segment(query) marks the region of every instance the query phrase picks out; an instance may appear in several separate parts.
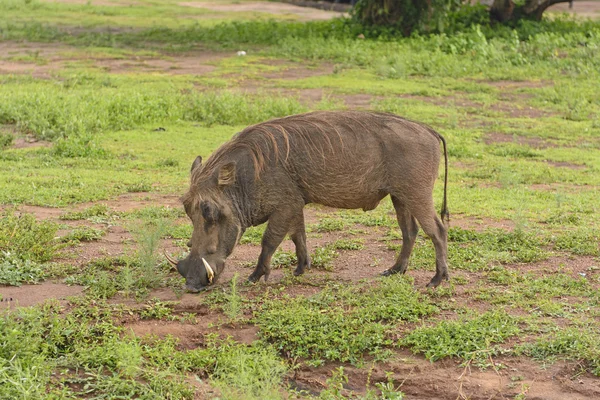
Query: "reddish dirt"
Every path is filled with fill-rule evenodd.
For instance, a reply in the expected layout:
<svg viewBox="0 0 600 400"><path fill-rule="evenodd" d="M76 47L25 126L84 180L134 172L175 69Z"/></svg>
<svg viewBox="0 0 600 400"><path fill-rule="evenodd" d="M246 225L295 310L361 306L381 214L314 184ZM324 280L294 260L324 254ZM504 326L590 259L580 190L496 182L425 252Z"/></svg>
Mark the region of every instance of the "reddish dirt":
<svg viewBox="0 0 600 400"><path fill-rule="evenodd" d="M558 147L557 145L547 140L537 137L529 137L514 135L510 135L501 133L493 132L489 132L484 137L484 142L489 145L495 143L513 143L521 145L526 145L535 149L539 149L552 148Z"/></svg>
<svg viewBox="0 0 600 400"><path fill-rule="evenodd" d="M134 5L138 5L145 4L138 2L134 1L120 0L63 0L43 0L41 1L52 3L58 3L77 4L81 5L102 6L115 6L122 7Z"/></svg>
<svg viewBox="0 0 600 400"><path fill-rule="evenodd" d="M9 286L0 286L0 296L2 300L0 302L0 308L26 307L40 304L49 299L57 299L62 305L66 304L67 297L80 295L83 291L82 286L70 286L62 284L49 282L45 282L38 285L24 285L19 287Z"/></svg>
<svg viewBox="0 0 600 400"><path fill-rule="evenodd" d="M177 3L181 6L200 8L220 12L239 12L250 13L254 12L278 15L287 15L296 17L302 20L326 20L345 15L343 13L334 11L322 10L307 7L303 7L291 4L272 2L249 2L226 4L215 2L183 2Z"/></svg>
<svg viewBox="0 0 600 400"><path fill-rule="evenodd" d="M520 394L526 394L526 399L547 400L571 400L596 399L600 394L600 384L596 378L587 374L579 374L578 365L562 362L558 362L546 369L532 361L520 359L502 357L493 359L497 369L490 368L483 370L474 367L462 366L458 360L444 360L433 363L404 351L399 351L394 361L376 365L368 363L360 369L344 364L344 371L348 378L348 383L343 386L347 393L363 394L368 384L373 388L376 382L387 383L389 373L395 387L405 393L407 399L452 400L460 399L481 400L514 398ZM325 382L331 375L331 371L341 364L329 364L316 368L303 366L288 379L291 385L316 395L327 386Z"/></svg>
<svg viewBox="0 0 600 400"><path fill-rule="evenodd" d="M574 14L581 17L586 18L591 18L595 19L600 18L600 2L596 1L573 1L573 8L569 8L569 3L564 3L556 4L550 7L547 11L556 12L566 12L570 14Z"/></svg>
<svg viewBox="0 0 600 400"><path fill-rule="evenodd" d="M86 50L66 45L12 42L8 41L0 43L0 70L0 74L28 74L40 78L50 78L54 72L67 68L69 63L80 62L82 66L88 65L89 67L98 68L111 73L132 73L136 72L161 73L172 75L205 75L213 71L217 62L224 58L227 54L203 50L195 50L180 54L170 54L166 53L159 56L144 56L133 54L129 56L112 56L107 54L88 52ZM22 61L18 59L28 57Z"/></svg>
<svg viewBox="0 0 600 400"><path fill-rule="evenodd" d="M568 162L547 161L548 164L554 167L559 167L564 168L575 169L579 170L588 168L585 165L572 163Z"/></svg>

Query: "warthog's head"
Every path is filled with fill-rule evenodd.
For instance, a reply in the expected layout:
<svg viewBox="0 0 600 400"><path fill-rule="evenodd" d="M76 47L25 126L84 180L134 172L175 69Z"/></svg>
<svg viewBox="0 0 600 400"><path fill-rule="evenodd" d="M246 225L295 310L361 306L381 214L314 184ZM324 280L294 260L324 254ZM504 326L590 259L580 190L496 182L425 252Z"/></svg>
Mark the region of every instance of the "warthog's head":
<svg viewBox="0 0 600 400"><path fill-rule="evenodd" d="M193 233L188 245L190 249L189 255L184 259L177 261L168 258L186 280L186 290L193 292L199 292L215 282L224 269L226 259L232 252L242 232L241 224L233 213L231 204L224 192L227 187L235 183L235 163L228 163L214 169L213 173L196 181L193 176L203 176L201 157L197 157L192 166L192 184L188 193L182 198L185 210L193 225Z"/></svg>

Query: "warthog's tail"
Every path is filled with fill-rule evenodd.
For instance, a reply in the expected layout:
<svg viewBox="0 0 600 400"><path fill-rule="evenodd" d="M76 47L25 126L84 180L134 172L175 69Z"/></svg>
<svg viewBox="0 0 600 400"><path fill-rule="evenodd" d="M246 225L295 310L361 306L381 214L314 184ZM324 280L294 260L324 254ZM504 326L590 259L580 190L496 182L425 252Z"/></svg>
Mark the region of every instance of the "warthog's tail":
<svg viewBox="0 0 600 400"><path fill-rule="evenodd" d="M449 219L450 215L447 206L447 193L448 171L448 163L447 148L445 139L439 134L437 134L439 138L442 143L444 152L445 167L444 182L444 189L442 206L441 213L441 217L442 221L447 229L449 226Z"/></svg>

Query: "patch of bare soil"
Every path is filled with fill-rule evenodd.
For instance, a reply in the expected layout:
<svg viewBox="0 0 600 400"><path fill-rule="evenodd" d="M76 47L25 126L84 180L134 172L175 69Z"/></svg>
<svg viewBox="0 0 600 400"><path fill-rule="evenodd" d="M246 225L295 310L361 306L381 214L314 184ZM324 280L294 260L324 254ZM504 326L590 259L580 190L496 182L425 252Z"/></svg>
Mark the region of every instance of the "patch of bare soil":
<svg viewBox="0 0 600 400"><path fill-rule="evenodd" d="M125 324L126 329L130 329L135 335L140 337L151 335L163 338L169 335L178 339L180 348L185 349L193 349L205 344L205 335L215 333L224 338L231 337L238 342L246 344L250 344L258 339L257 334L259 329L252 325L237 325L235 326L224 323L225 317L219 316L204 315L199 317L197 324L158 320L139 321Z"/></svg>
<svg viewBox="0 0 600 400"><path fill-rule="evenodd" d="M133 55L126 58L87 52L81 49L64 45L58 45L42 43L31 43L1 42L0 47L0 52L3 56L0 60L0 74L30 74L35 77L42 78L50 78L53 72L67 68L67 63L92 61L91 65L111 73L127 73L138 72L161 73L173 75L187 74L192 75L204 75L212 72L215 68L214 64L226 56L222 53L200 50L196 50L177 55L169 54L159 57Z"/></svg>
<svg viewBox="0 0 600 400"><path fill-rule="evenodd" d="M155 72L173 75L180 75L184 74L193 75L205 75L215 70L215 63L225 57L222 53L218 53L205 51L195 51L176 56L169 56L165 59L146 57L135 57L135 59L95 59L94 65L105 70L106 72L117 73L144 72Z"/></svg>
<svg viewBox="0 0 600 400"><path fill-rule="evenodd" d="M6 125L0 124L0 134L9 134L14 137L13 142L11 148L19 149L24 148L47 147L51 147L52 144L50 142L39 140L32 135L20 136L18 131L16 125Z"/></svg>
<svg viewBox="0 0 600 400"><path fill-rule="evenodd" d="M554 114L552 113L524 105L519 105L518 100L529 97L525 95L516 96L515 94L510 96L505 96L501 99L505 102L499 102L493 105L493 111L500 111L512 118L528 118L535 119L551 116Z"/></svg>
<svg viewBox="0 0 600 400"><path fill-rule="evenodd" d="M37 285L24 285L19 287L11 286L0 286L0 308L7 308L26 307L40 304L49 299L57 299L62 304L66 304L66 298L70 296L75 296L80 295L83 291L83 287L79 286L70 286L63 284L47 282Z"/></svg>
<svg viewBox="0 0 600 400"><path fill-rule="evenodd" d="M544 80L536 81L518 81L503 80L499 81L485 81L488 85L496 87L500 89L506 89L512 91L516 89L527 88L540 88L542 87L553 86L553 83L550 81L542 81Z"/></svg>
<svg viewBox="0 0 600 400"><path fill-rule="evenodd" d="M489 229L501 229L507 231L513 231L515 227L514 221L506 219L498 220L494 220L487 218L478 217L461 215L462 214L450 214L450 227L456 227L467 230L482 231Z"/></svg>
<svg viewBox="0 0 600 400"><path fill-rule="evenodd" d="M288 68L275 72L266 73L262 75L264 78L271 79L294 80L307 78L312 77L325 75L329 75L333 73L333 65L329 64L322 64L317 67L313 68L291 66Z"/></svg>
<svg viewBox="0 0 600 400"><path fill-rule="evenodd" d="M19 43L7 41L5 42L0 42L0 74L29 74L37 78L50 78L52 70L56 70L62 66L54 66L49 64L47 60L57 56L57 54L68 49L70 47L56 44L38 43ZM24 58L20 62L18 58Z"/></svg>
<svg viewBox="0 0 600 400"><path fill-rule="evenodd" d="M496 143L513 143L521 145L526 145L532 148L537 149L554 148L559 146L547 140L537 137L529 137L514 135L510 135L501 133L493 132L488 132L484 137L484 142L488 145Z"/></svg>
<svg viewBox="0 0 600 400"><path fill-rule="evenodd" d="M152 206L157 207L161 207L182 208L182 204L179 200L179 196L173 195L168 195L145 192L139 192L135 193L129 193L121 195L114 199L96 202L83 203L65 211L76 211L85 209L97 204L103 204L107 206L112 210L118 212L126 212L133 211Z"/></svg>
<svg viewBox="0 0 600 400"><path fill-rule="evenodd" d="M556 12L565 12L586 18L600 18L600 2L596 1L573 1L573 8L569 8L569 3L564 3L556 4L550 7L547 11Z"/></svg>
<svg viewBox="0 0 600 400"><path fill-rule="evenodd" d="M580 170L588 168L585 165L572 163L568 162L548 161L546 161L548 164L554 167L558 167L571 169Z"/></svg>
<svg viewBox="0 0 600 400"><path fill-rule="evenodd" d="M142 192L140 193L127 193L110 200L92 202L79 204L66 208L43 207L41 206L21 205L17 207L17 212L32 214L38 219L44 220L49 219L57 220L63 215L75 211L80 211L95 205L101 204L105 205L115 212L129 212L152 206L161 207L181 208L182 206L178 196ZM113 229L119 229L117 226Z"/></svg>
<svg viewBox="0 0 600 400"><path fill-rule="evenodd" d="M49 3L57 3L76 4L80 5L103 6L119 6L121 7L135 5L143 5L144 3L134 1L124 0L64 0L41 0Z"/></svg>
<svg viewBox="0 0 600 400"><path fill-rule="evenodd" d="M190 7L199 8L220 12L254 12L278 15L291 15L299 17L302 20L326 20L338 17L344 16L344 13L335 11L323 10L307 7L303 7L291 4L274 2L249 2L225 4L217 2L212 2L196 1L194 2L181 2L177 5Z"/></svg>
<svg viewBox="0 0 600 400"><path fill-rule="evenodd" d="M579 374L580 366L565 362L559 362L545 369L531 361L518 358L498 358L491 360L503 367L497 370L490 368L485 370L461 366L458 360L444 360L432 363L419 356L414 356L407 351L399 351L394 361L360 368L344 365L344 371L349 378L343 389L359 394L364 393L368 384L372 389L376 383L384 383L388 381L388 373L396 386L405 394L407 399L451 400L461 399L478 400L488 400L514 398L519 395L527 396L522 398L541 400L596 399L600 394L600 383L598 379L588 374ZM316 395L327 386L325 382L331 375L331 371L338 367L339 363L331 363L318 368L302 366L288 380L292 386Z"/></svg>
<svg viewBox="0 0 600 400"><path fill-rule="evenodd" d="M584 256L556 255L545 260L533 263L512 265L507 265L506 268L513 268L523 272L531 272L538 273L542 276L552 273L557 273L559 272L571 274L575 278L584 277L592 282L594 277L600 276L600 259L592 256Z"/></svg>

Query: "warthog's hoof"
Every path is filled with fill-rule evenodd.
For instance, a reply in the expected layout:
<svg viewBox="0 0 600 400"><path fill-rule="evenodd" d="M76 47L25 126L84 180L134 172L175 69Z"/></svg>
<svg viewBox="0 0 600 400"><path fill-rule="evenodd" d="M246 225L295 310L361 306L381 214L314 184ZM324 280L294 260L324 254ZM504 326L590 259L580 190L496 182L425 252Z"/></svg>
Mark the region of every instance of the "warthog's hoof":
<svg viewBox="0 0 600 400"><path fill-rule="evenodd" d="M391 268L382 272L380 275L385 277L390 276L397 274L404 274L405 272L405 270Z"/></svg>
<svg viewBox="0 0 600 400"><path fill-rule="evenodd" d="M436 274L432 279L427 285L426 287L429 288L435 288L440 285L443 281L448 281L449 279L448 273L447 272L443 274Z"/></svg>
<svg viewBox="0 0 600 400"><path fill-rule="evenodd" d="M249 276L248 281L252 283L255 283L259 281L261 277L265 276L264 277L265 283L268 279L269 275L269 273L259 272L255 271Z"/></svg>
<svg viewBox="0 0 600 400"><path fill-rule="evenodd" d="M298 276L303 275L306 269L310 269L311 268L311 264L309 260L308 262L307 262L303 264L299 264L293 273L294 276Z"/></svg>

